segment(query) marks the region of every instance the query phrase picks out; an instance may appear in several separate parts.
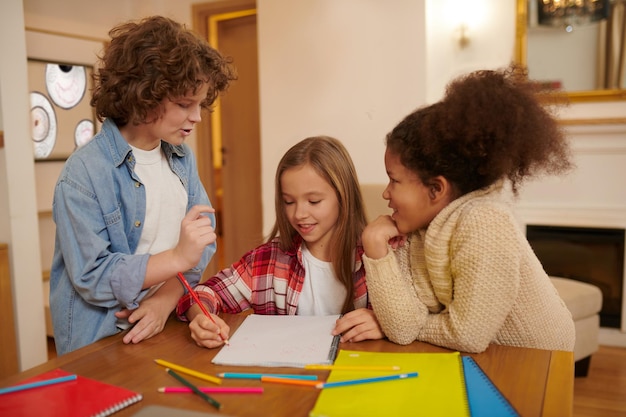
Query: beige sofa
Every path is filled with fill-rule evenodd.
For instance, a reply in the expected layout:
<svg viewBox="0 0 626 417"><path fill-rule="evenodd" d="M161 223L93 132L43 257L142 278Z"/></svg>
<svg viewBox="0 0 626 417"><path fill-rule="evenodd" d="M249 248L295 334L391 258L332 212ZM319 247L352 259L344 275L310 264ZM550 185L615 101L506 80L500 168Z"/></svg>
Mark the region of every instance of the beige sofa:
<svg viewBox="0 0 626 417"><path fill-rule="evenodd" d="M598 338L600 326L599 313L602 307L602 292L597 286L571 279L559 277L551 277L552 282L567 306L571 313L575 324L576 338L574 350L575 370L575 376L586 376L588 372L592 354L598 350L599 344Z"/></svg>
<svg viewBox="0 0 626 417"><path fill-rule="evenodd" d="M599 315L602 305L602 293L598 287L572 279L557 277L551 277L552 282L572 314L576 331L576 338L574 351L575 369L575 376L586 376L589 368L591 355L598 350ZM362 184L361 188L367 215L368 221L373 219L382 214L389 214L390 210L387 206L387 201L383 199L382 195L385 185L381 184Z"/></svg>

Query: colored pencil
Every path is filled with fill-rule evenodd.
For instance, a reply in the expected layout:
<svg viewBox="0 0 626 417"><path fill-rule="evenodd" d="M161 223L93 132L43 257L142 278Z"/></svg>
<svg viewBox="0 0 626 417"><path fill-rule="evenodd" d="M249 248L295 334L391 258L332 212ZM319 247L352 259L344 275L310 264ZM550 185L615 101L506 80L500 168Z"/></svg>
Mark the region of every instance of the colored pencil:
<svg viewBox="0 0 626 417"><path fill-rule="evenodd" d="M260 387L196 387L201 391L208 394L224 393L225 394L258 394L263 393L264 388ZM193 389L186 387L169 387L162 387L158 388L158 392L165 393L193 393Z"/></svg>
<svg viewBox="0 0 626 417"><path fill-rule="evenodd" d="M402 379L413 378L418 376L418 372L412 372L414 373L409 373L390 375L368 378L329 382L320 383L316 384L316 388L326 388L339 387L359 384L370 383Z"/></svg>
<svg viewBox="0 0 626 417"><path fill-rule="evenodd" d="M306 380L289 378L285 378L266 376L261 377L262 382L280 383L284 384L293 385L305 386L316 387L320 382L313 380Z"/></svg>
<svg viewBox="0 0 626 417"><path fill-rule="evenodd" d="M178 272L177 276L179 280L187 290L194 300L198 305L206 317L207 316L214 324L218 325L217 324L204 305L200 300L197 294L191 287L181 272ZM226 345L229 345L229 341L220 333L220 337Z"/></svg>
<svg viewBox="0 0 626 417"><path fill-rule="evenodd" d="M222 384L222 380L214 376L199 372L182 366L174 364L170 362L160 359L155 360L156 363L165 367L170 368L179 372L202 379L206 381L212 382L216 384Z"/></svg>
<svg viewBox="0 0 626 417"><path fill-rule="evenodd" d="M400 370L400 366L372 366L362 365L364 366L356 365L353 366L349 365L332 365L312 364L304 365L304 369L313 370L342 370L365 371L387 371Z"/></svg>
<svg viewBox="0 0 626 417"><path fill-rule="evenodd" d="M172 369L166 368L166 372L167 372L193 391L194 393L198 395L210 404L217 408L218 410L221 409L221 404L217 401L198 389L195 385L185 379L181 376L175 373Z"/></svg>
<svg viewBox="0 0 626 417"><path fill-rule="evenodd" d="M77 379L77 375L69 375L61 377L55 378L18 385L8 387L0 389L0 394L4 394L16 392L24 390L52 385L60 383L72 381Z"/></svg>
<svg viewBox="0 0 626 417"><path fill-rule="evenodd" d="M304 380L317 380L317 375L308 375L286 374L272 374L250 373L240 373L226 372L217 374L218 377L229 379L255 379L259 380L263 377L267 377L288 378Z"/></svg>

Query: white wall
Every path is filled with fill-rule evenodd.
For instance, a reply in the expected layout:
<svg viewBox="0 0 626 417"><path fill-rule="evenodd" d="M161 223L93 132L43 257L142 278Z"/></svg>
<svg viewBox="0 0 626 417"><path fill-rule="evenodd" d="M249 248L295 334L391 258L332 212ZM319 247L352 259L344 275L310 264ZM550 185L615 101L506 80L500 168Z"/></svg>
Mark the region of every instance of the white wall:
<svg viewBox="0 0 626 417"><path fill-rule="evenodd" d="M21 0L4 0L1 6L0 21L0 71L0 96L5 145L0 155L0 171L2 175L0 214L0 239L8 244L16 329L16 338L20 348L18 350L20 369L26 369L45 361L47 357L43 308L43 295L39 251L34 174L34 160L33 147L30 138L29 105L27 91L25 40Z"/></svg>
<svg viewBox="0 0 626 417"><path fill-rule="evenodd" d="M269 232L275 218L273 200L275 167L283 153L298 140L317 134L326 134L337 137L345 143L354 160L361 183L385 183L386 179L383 161L385 135L407 114L416 108L441 98L446 84L456 75L480 68L495 68L505 66L512 60L514 41L515 1L477 0L470 3L463 0L394 0L386 2L375 0L322 0L303 2L287 2L283 0L258 0L258 12L262 155L262 172L264 231ZM460 22L468 25L469 44L461 49L458 40Z"/></svg>
<svg viewBox="0 0 626 417"><path fill-rule="evenodd" d="M425 56L425 20L423 0L395 0L383 2L376 0L325 0L309 1L257 0L258 22L262 156L262 174L264 231L268 232L274 222L273 185L275 169L282 154L294 143L309 136L324 134L336 137L344 142L353 157L361 182L380 182L385 174L382 156L384 151L384 136L401 117L424 102L426 81Z"/></svg>
<svg viewBox="0 0 626 417"><path fill-rule="evenodd" d="M448 82L456 76L479 69L499 68L507 65L513 58L515 35L515 23L516 16L515 1L487 0L427 0L427 55L424 63L428 71L427 84L427 102L431 103L440 99ZM467 46L461 46L459 41L461 25L466 25Z"/></svg>

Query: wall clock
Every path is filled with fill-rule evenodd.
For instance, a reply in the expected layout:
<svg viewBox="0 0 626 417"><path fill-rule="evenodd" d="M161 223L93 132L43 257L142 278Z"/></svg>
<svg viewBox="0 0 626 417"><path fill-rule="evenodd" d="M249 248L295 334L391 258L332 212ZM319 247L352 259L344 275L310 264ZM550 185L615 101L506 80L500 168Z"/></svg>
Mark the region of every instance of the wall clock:
<svg viewBox="0 0 626 417"><path fill-rule="evenodd" d="M57 121L55 112L49 100L42 94L38 92L30 92L30 98L31 108L30 112L31 118L31 137L34 143L35 158L39 159L48 157L55 145L57 134Z"/></svg>
<svg viewBox="0 0 626 417"><path fill-rule="evenodd" d="M64 109L70 109L77 105L82 99L86 90L86 71L84 66L57 64L47 64L45 74L46 86L49 96L55 104Z"/></svg>
<svg viewBox="0 0 626 417"><path fill-rule="evenodd" d="M94 122L88 119L83 119L76 125L74 138L75 142L77 148L82 146L88 142L93 138L94 134Z"/></svg>

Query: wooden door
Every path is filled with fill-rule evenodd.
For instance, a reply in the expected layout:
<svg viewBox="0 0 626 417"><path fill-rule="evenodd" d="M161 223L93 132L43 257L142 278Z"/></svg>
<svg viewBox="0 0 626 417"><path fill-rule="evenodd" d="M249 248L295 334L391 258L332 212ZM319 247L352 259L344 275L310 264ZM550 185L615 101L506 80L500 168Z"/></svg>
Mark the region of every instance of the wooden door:
<svg viewBox="0 0 626 417"><path fill-rule="evenodd" d="M238 79L232 83L225 95L221 96L211 116L205 115L198 131L198 165L201 178L217 211L218 251L205 274L204 279L237 260L246 252L262 242L262 218L260 146L256 16L255 3L248 1L225 1L193 6L194 29L206 37L213 46L225 55L232 57L238 74Z"/></svg>

